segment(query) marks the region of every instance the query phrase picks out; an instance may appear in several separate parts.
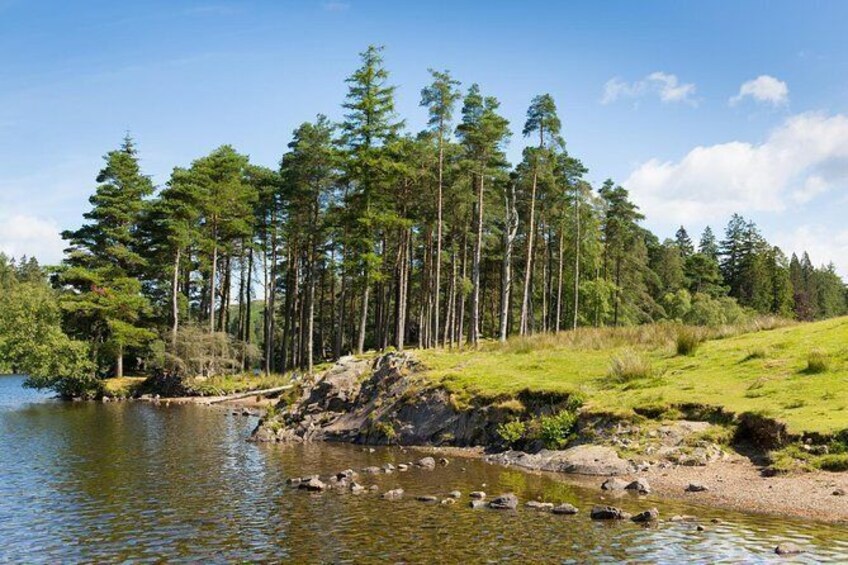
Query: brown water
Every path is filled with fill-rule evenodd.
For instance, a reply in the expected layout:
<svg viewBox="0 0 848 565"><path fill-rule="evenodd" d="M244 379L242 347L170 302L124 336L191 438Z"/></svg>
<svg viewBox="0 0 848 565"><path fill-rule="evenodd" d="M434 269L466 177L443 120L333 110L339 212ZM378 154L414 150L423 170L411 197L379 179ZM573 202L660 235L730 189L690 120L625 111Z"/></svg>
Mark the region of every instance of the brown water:
<svg viewBox="0 0 848 565"><path fill-rule="evenodd" d="M168 407L139 403L108 404L55 402L20 388L20 377L0 378L0 562L186 562L285 561L301 563L352 562L710 562L770 562L778 559L773 550L778 542L791 540L808 550L796 561L848 562L848 529L837 526L719 511L650 499L623 498L615 503L633 512L656 505L664 518L683 513L697 515L708 531L697 532L694 524L665 522L649 529L630 523L593 523L587 516L590 505L601 502L599 490L571 487L551 478L457 458L448 467L360 478L360 483L380 485L380 491L401 486L408 494L400 501L386 501L371 493L356 495L338 492L311 494L286 487L286 478L311 473L331 474L343 469L409 461L421 455L396 449L369 450L347 445L267 446L245 442L256 421L219 409L194 406ZM539 498L553 502L570 502L582 510L578 516L560 516L523 509L508 512L468 509L467 492L480 489L492 494L514 491L522 501ZM454 506L428 505L413 500L415 495L442 495L455 488L465 493L462 500Z"/></svg>

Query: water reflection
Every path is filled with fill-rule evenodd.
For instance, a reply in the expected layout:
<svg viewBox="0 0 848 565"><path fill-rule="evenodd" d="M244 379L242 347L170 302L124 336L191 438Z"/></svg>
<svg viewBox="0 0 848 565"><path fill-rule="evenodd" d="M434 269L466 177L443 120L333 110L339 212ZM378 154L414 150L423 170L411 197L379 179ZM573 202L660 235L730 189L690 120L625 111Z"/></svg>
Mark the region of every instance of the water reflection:
<svg viewBox="0 0 848 565"><path fill-rule="evenodd" d="M840 527L745 515L626 497L615 503L633 512L657 504L663 516L697 514L707 529L701 533L690 523L666 523L648 529L629 523L595 524L586 516L588 508L601 500L599 491L573 487L546 477L459 458L446 468L360 478L364 484L378 484L381 491L402 486L408 496L392 503L372 494L355 495L335 492L312 495L285 487L286 477L408 461L417 455L396 449L369 451L356 447L327 445L261 446L244 441L256 421L219 410L200 407L162 407L138 403L108 404L48 402L19 388L20 378L0 378L0 559L17 562L132 561L220 562L254 560L305 562L619 562L623 561L696 562L766 562L775 559L773 550L778 541L792 540L808 549L800 561L844 561L848 556L848 534ZM512 490L521 498L573 503L583 511L577 517L559 516L520 509L516 512L475 511L467 507L467 498L452 506L426 505L413 500L417 494L443 495L453 489L494 493Z"/></svg>

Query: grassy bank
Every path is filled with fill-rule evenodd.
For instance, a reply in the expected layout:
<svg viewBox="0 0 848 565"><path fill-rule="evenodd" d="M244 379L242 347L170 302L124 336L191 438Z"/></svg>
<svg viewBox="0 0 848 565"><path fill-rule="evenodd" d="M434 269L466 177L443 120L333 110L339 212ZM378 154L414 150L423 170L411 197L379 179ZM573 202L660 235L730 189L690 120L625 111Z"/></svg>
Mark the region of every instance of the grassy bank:
<svg viewBox="0 0 848 565"><path fill-rule="evenodd" d="M583 329L573 332L514 339L504 344L486 344L476 351L427 350L415 352L427 368L426 375L460 395L507 396L525 390L580 394L591 410L631 413L634 409L649 408L654 411L690 403L721 407L732 413L754 412L785 423L789 432L831 434L848 429L848 317L812 323L786 325L772 320L742 327L705 330L664 325L614 329Z"/></svg>

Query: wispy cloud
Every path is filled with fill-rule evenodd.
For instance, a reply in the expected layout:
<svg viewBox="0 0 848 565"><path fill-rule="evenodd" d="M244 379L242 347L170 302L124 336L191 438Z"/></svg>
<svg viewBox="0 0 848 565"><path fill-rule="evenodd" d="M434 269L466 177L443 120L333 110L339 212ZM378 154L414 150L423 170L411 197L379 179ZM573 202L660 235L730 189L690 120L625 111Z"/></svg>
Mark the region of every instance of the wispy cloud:
<svg viewBox="0 0 848 565"><path fill-rule="evenodd" d="M328 1L323 4L323 10L330 12L342 12L347 10L350 8L350 4L348 2L336 1Z"/></svg>
<svg viewBox="0 0 848 565"><path fill-rule="evenodd" d="M747 98L749 98L757 102L769 104L774 107L785 106L789 100L789 91L786 83L770 75L760 75L757 78L747 81L741 85L738 93L729 99L730 105L735 105Z"/></svg>
<svg viewBox="0 0 848 565"><path fill-rule="evenodd" d="M601 102L606 105L624 98L638 98L648 95L656 95L663 103L685 103L692 106L697 106L697 101L694 97L696 92L696 86L692 83L681 83L676 75L660 71L656 71L635 82L628 82L616 77L612 78L605 84Z"/></svg>

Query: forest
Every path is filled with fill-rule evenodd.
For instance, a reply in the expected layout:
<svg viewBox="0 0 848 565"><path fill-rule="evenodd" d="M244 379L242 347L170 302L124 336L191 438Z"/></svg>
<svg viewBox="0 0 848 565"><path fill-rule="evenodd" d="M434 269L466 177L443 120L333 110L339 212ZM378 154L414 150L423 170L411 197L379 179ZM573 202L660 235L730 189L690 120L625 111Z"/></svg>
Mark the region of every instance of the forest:
<svg viewBox="0 0 848 565"><path fill-rule="evenodd" d="M378 46L360 53L361 64L348 78L343 120L337 124L321 114L295 129L276 169L260 166L227 144L174 169L165 186L157 187L141 168L140 150L129 135L106 156L81 227L62 233L68 245L62 265L44 268L27 259L0 258L0 368L28 373L34 384L77 395L101 377L156 373L208 375L257 369L264 372L312 371L315 364L367 350L474 347L484 340L507 340L510 336L570 330L582 326L626 326L666 321L705 326L731 324L760 313L811 321L846 313L846 288L832 265L816 266L807 254L788 256L767 241L754 223L734 214L720 235L709 228L691 236L682 225L672 238L662 239L641 225L644 217L626 189L610 179L595 187L586 180L588 170L567 147L554 98L543 92L529 101L525 123L512 125L499 113L499 101L474 83L466 88L447 71L430 71L432 82L421 90L420 106L428 117L426 130L411 133L395 110L395 90ZM507 162L505 147L510 141L524 144L520 163Z"/></svg>

